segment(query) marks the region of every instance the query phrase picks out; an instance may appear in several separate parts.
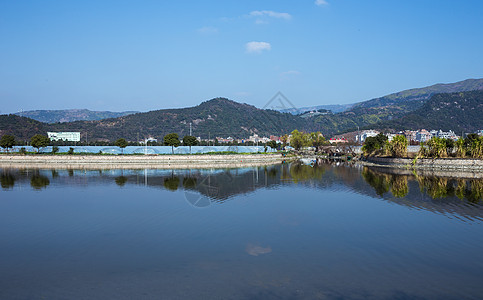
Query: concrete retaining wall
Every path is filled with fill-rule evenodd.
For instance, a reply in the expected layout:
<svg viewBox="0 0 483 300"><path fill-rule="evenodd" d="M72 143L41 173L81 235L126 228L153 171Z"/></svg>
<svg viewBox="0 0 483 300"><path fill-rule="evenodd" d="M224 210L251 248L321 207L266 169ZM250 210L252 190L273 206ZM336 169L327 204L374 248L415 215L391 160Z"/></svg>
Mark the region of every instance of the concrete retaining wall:
<svg viewBox="0 0 483 300"><path fill-rule="evenodd" d="M450 170L456 170L483 171L483 160L477 159L448 158L430 159L418 159L416 163L413 166L413 159L399 158L388 158L374 157L368 158L365 162L379 166L398 167L411 167L419 169L427 169Z"/></svg>
<svg viewBox="0 0 483 300"><path fill-rule="evenodd" d="M132 156L112 155L113 156L78 155L0 155L0 167L67 167L72 168L76 166L81 166L85 168L93 168L97 167L102 168L108 167L121 168L223 168L276 164L281 162L285 159L279 154L268 155L260 154L258 155L148 155Z"/></svg>

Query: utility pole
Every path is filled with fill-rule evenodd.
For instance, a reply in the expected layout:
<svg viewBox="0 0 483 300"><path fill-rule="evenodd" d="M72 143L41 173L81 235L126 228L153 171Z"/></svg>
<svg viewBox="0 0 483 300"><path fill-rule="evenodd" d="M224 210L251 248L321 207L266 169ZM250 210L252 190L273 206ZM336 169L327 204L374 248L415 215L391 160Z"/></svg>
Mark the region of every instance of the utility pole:
<svg viewBox="0 0 483 300"><path fill-rule="evenodd" d="M359 126L357 126L358 130L358 135L357 140L358 138L358 143L360 146L361 140L360 131Z"/></svg>
<svg viewBox="0 0 483 300"><path fill-rule="evenodd" d="M192 124L190 121L189 126L190 124L190 129L189 130L190 134L188 135L192 136Z"/></svg>

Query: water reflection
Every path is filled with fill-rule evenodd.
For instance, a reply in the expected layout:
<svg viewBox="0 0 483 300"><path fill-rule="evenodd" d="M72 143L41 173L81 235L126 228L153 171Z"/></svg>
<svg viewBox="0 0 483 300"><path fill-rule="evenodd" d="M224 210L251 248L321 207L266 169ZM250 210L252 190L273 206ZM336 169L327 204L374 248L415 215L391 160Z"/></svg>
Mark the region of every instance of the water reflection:
<svg viewBox="0 0 483 300"><path fill-rule="evenodd" d="M302 162L296 162L291 164L289 169L290 173L290 180L296 183L313 180L321 179L325 171L324 165L319 165L317 164L313 166L303 164Z"/></svg>
<svg viewBox="0 0 483 300"><path fill-rule="evenodd" d="M33 174L30 181L31 187L35 189L36 190L41 190L42 188L46 188L50 183L50 181L48 177L40 174L39 171L37 171L33 173Z"/></svg>
<svg viewBox="0 0 483 300"><path fill-rule="evenodd" d="M408 174L397 174L404 171L388 169L373 169L365 167L362 172L362 176L367 183L374 189L377 195L382 196L390 191L393 196L397 198L401 198L406 197L409 193L409 182L414 180L418 184L420 193L427 195L433 200L452 198L456 197L462 200L466 200L472 203L479 203L483 198L483 178L458 178L420 174L407 171Z"/></svg>
<svg viewBox="0 0 483 300"><path fill-rule="evenodd" d="M15 183L15 177L9 172L8 171L4 171L0 176L0 183L2 188L4 189L8 189L13 188L13 187Z"/></svg>
<svg viewBox="0 0 483 300"><path fill-rule="evenodd" d="M128 179L128 178L122 175L120 176L119 176L115 178L115 182L118 186L122 187L127 183Z"/></svg>
<svg viewBox="0 0 483 300"><path fill-rule="evenodd" d="M175 191L178 189L180 181L179 177L172 175L173 176L164 179L164 186L167 190L171 191Z"/></svg>
<svg viewBox="0 0 483 300"><path fill-rule="evenodd" d="M482 209L468 208L467 205L481 205L483 196L483 178L470 178L463 174L455 174L459 177L451 177L447 174L439 175L424 173L414 173L409 170L395 170L387 168L372 168L320 161L312 166L297 162L253 168L223 169L164 170L156 169L134 170L73 170L8 169L0 170L0 182L3 190L30 185L33 189L39 191L50 186L66 185L85 186L92 184L114 184L120 187L136 185L163 189L169 191L183 191L184 198L192 207L205 208L215 203L221 204L235 197L253 192L259 189L276 189L281 186L292 185L301 188L338 191L343 190L389 201L401 205L437 212L456 214L470 218L480 218Z"/></svg>
<svg viewBox="0 0 483 300"><path fill-rule="evenodd" d="M257 244L248 243L245 250L248 254L253 256L257 256L265 254L268 254L272 252L272 248L269 246L264 247Z"/></svg>

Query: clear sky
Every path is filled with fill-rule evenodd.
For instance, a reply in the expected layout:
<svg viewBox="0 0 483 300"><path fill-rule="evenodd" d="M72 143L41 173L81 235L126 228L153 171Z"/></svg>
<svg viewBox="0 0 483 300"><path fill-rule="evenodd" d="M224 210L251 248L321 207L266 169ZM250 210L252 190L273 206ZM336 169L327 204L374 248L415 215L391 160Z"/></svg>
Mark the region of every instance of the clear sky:
<svg viewBox="0 0 483 300"><path fill-rule="evenodd" d="M380 0L364 1L358 0L228 1L99 1L22 1L0 0L0 113L16 112L20 110L82 108L117 111L132 110L146 111L156 109L192 106L215 97L224 97L262 107L279 90L297 107L325 104L354 103L410 88L483 77L483 0L416 0L402 1Z"/></svg>

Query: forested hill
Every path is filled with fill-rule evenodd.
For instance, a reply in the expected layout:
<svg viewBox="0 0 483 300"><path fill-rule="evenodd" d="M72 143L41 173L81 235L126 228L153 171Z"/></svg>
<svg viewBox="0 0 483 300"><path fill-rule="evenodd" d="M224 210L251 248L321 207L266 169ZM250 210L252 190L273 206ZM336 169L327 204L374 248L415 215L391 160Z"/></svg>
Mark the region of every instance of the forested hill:
<svg viewBox="0 0 483 300"><path fill-rule="evenodd" d="M166 109L134 114L117 118L106 119L97 121L80 121L64 123L50 124L40 123L30 119L9 115L0 116L0 135L6 133L13 134L21 139L29 139L32 135L30 131L21 129L26 125L31 123L45 132L49 130L54 131L80 131L83 135L87 132L88 140L115 140L122 137L132 141L150 136L160 139L165 135L172 132L177 133L181 136L188 135L191 122L193 135L204 138L225 137L245 138L255 133L261 136L280 135L288 133L295 129L312 130L311 125L302 118L288 113L281 113L277 111L260 109L247 104L242 104L223 98L217 98L202 103L194 107L178 109Z"/></svg>
<svg viewBox="0 0 483 300"><path fill-rule="evenodd" d="M134 111L119 112L103 111L93 111L86 109L68 109L66 110L39 110L25 111L20 113L16 113L16 115L26 117L42 122L46 123L69 122L77 121L82 120L89 121L94 120L98 120L110 118L115 118L131 114L138 113Z"/></svg>
<svg viewBox="0 0 483 300"><path fill-rule="evenodd" d="M15 136L18 141L25 141L30 140L31 137L36 134L44 134L44 136L49 129L50 131L50 125L25 117L18 116L13 114L8 115L0 115L0 136L6 134L10 134Z"/></svg>
<svg viewBox="0 0 483 300"><path fill-rule="evenodd" d="M483 128L483 91L474 91L455 93L437 94L433 96L420 108L397 119L380 123L374 127L384 129L395 129L399 130L406 129L414 130L423 128L428 129L432 129L453 130L457 133L466 132L473 132Z"/></svg>
<svg viewBox="0 0 483 300"><path fill-rule="evenodd" d="M370 128L384 122L398 119L420 108L436 93L463 92L470 90L483 90L483 79L469 79L467 80L449 84L439 84L423 88L408 90L393 94L383 97L355 104L353 107L346 111L334 114L330 114L315 116L311 118L314 126L323 132L328 135L344 132L354 131L358 128Z"/></svg>
<svg viewBox="0 0 483 300"><path fill-rule="evenodd" d="M414 106L419 107L434 94L443 93L465 92L466 91L483 90L483 79L468 79L460 82L445 84L436 84L431 86L420 88L411 89L392 94L382 97L358 103L353 106L354 109L359 108L364 108L388 106L409 104L414 107Z"/></svg>

